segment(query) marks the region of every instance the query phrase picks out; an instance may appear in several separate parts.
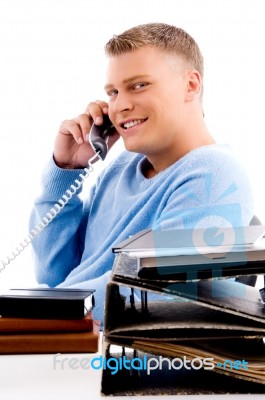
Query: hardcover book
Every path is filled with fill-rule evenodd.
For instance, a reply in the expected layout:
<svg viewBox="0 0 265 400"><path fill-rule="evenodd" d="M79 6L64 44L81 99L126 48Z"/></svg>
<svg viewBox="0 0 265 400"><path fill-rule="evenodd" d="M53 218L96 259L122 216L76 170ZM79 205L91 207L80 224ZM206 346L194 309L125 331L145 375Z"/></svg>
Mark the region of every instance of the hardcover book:
<svg viewBox="0 0 265 400"><path fill-rule="evenodd" d="M93 329L93 320L92 311L90 311L81 319L50 319L30 318L0 317L0 335L6 333L20 333L47 332L67 332L90 331Z"/></svg>
<svg viewBox="0 0 265 400"><path fill-rule="evenodd" d="M60 319L74 319L83 318L94 306L94 290L68 289L46 288L35 288L33 289L12 289L0 295L0 315L7 317L37 318Z"/></svg>
<svg viewBox="0 0 265 400"><path fill-rule="evenodd" d="M4 333L0 334L0 354L33 354L56 353L93 353L98 351L99 341L99 329L100 325L99 321L93 321L93 325L92 330L86 331L64 331L46 332L48 331L40 332L32 332Z"/></svg>

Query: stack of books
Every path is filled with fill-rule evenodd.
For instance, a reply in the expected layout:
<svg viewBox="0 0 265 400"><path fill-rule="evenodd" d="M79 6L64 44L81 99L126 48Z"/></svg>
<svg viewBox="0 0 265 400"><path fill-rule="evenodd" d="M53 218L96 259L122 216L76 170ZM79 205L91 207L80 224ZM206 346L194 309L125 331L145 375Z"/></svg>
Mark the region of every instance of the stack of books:
<svg viewBox="0 0 265 400"><path fill-rule="evenodd" d="M100 325L99 321L93 320L93 315L94 299L93 290L53 289L37 289L12 289L0 295L0 354L65 353L82 353L84 352L93 353L98 351L99 335L99 329Z"/></svg>
<svg viewBox="0 0 265 400"><path fill-rule="evenodd" d="M116 256L112 276L107 288L104 336L105 358L116 358L120 368L116 371L106 368L102 375L102 395L151 394L190 394L265 393L265 305L259 290L254 287L247 286L231 278L265 273L265 259L264 226L231 228L208 230L143 231L115 247ZM125 286L131 295L126 298L122 295Z"/></svg>

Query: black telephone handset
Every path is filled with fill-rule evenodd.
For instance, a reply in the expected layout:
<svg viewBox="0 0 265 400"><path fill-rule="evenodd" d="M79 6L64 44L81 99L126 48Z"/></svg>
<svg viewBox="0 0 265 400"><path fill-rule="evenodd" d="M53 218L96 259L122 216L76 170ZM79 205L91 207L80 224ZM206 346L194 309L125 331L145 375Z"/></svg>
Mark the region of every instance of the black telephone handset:
<svg viewBox="0 0 265 400"><path fill-rule="evenodd" d="M90 131L89 137L89 141L94 151L98 153L99 159L104 160L107 154L108 150L108 142L109 136L115 132L115 129L113 125L108 116L109 115L104 115L103 118L103 123L104 124L100 125L93 124Z"/></svg>

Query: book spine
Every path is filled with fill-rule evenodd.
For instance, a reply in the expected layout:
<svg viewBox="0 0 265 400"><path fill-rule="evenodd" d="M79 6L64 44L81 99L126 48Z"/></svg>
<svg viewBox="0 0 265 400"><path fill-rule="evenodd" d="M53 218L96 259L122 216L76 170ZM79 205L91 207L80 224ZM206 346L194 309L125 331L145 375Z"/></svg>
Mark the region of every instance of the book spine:
<svg viewBox="0 0 265 400"><path fill-rule="evenodd" d="M48 299L26 298L4 297L6 298L1 298L0 305L0 313L2 316L30 318L47 318L68 319L83 318L85 314L85 305L84 300L79 300L71 301L73 300ZM86 310L90 311L91 308Z"/></svg>
<svg viewBox="0 0 265 400"><path fill-rule="evenodd" d="M92 311L90 311L84 318L80 319L50 319L28 318L23 318L1 317L0 320L0 335L7 333L17 333L42 331L43 332L68 331L93 331L93 326Z"/></svg>
<svg viewBox="0 0 265 400"><path fill-rule="evenodd" d="M25 334L10 334L0 335L0 354L34 354L57 353L94 353L98 351L99 335L99 324L94 322L93 331L89 332L67 333L47 333Z"/></svg>

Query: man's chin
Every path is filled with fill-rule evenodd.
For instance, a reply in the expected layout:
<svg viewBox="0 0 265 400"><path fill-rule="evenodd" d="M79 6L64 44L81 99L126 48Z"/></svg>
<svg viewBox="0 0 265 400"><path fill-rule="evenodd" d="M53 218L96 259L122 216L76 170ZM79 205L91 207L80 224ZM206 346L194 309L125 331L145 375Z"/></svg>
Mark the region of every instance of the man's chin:
<svg viewBox="0 0 265 400"><path fill-rule="evenodd" d="M141 152L140 147L135 145L126 143L124 141L124 146L127 151L129 152L138 153L142 153L142 150Z"/></svg>
<svg viewBox="0 0 265 400"><path fill-rule="evenodd" d="M131 140L123 140L125 149L129 152L137 153L145 155L147 155L148 151L146 146L143 144L139 144L141 143Z"/></svg>

